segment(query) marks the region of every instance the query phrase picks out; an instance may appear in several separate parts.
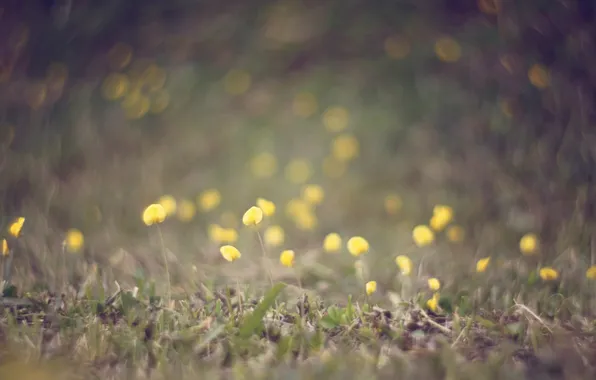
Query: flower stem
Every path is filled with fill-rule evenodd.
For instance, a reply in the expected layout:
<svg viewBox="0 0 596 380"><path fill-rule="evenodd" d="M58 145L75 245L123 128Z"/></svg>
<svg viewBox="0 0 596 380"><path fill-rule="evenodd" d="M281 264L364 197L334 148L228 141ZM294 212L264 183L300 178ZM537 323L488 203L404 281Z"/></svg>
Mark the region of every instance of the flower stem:
<svg viewBox="0 0 596 380"><path fill-rule="evenodd" d="M160 225L156 225L157 230L159 239L160 240L161 250L167 277L167 282L168 286L166 296L166 304L169 308L169 304L171 299L171 280L166 250L162 232L159 226Z"/></svg>
<svg viewBox="0 0 596 380"><path fill-rule="evenodd" d="M273 280L272 275L268 266L267 258L267 253L265 245L261 236L260 232L257 230L257 234L262 251L263 255L263 266L269 278L271 286L273 286Z"/></svg>

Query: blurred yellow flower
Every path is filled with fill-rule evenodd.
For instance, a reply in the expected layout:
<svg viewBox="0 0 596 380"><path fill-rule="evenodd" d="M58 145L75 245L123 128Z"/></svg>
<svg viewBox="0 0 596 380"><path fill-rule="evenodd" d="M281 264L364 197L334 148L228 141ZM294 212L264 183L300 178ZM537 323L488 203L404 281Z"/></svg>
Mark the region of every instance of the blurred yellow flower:
<svg viewBox="0 0 596 380"><path fill-rule="evenodd" d="M436 312L438 309L440 297L439 293L434 293L432 297L433 298L428 299L426 304L427 308L434 312Z"/></svg>
<svg viewBox="0 0 596 380"><path fill-rule="evenodd" d="M448 62L455 62L459 60L461 56L461 48L458 42L452 38L448 36L440 37L435 44L435 52L437 56L441 61Z"/></svg>
<svg viewBox="0 0 596 380"><path fill-rule="evenodd" d="M536 235L531 233L530 233L523 236L520 241L519 246L522 253L522 254L527 255L531 255L535 253L536 253L538 246L538 239Z"/></svg>
<svg viewBox="0 0 596 380"><path fill-rule="evenodd" d="M253 175L258 178L270 178L276 173L277 169L277 161L276 157L272 154L267 152L263 152L252 158L250 162L250 168Z"/></svg>
<svg viewBox="0 0 596 380"><path fill-rule="evenodd" d="M311 209L305 209L298 212L294 215L294 221L298 229L307 231L312 230L318 225L318 220L316 216Z"/></svg>
<svg viewBox="0 0 596 380"><path fill-rule="evenodd" d="M329 233L329 234L325 236L323 243L323 248L325 252L329 253L333 253L337 252L341 249L342 243L342 239L339 234L335 233Z"/></svg>
<svg viewBox="0 0 596 380"><path fill-rule="evenodd" d="M191 221L194 217L196 213L196 208L194 203L190 200L186 199L182 199L179 203L177 207L177 216L179 220L183 222L187 222Z"/></svg>
<svg viewBox="0 0 596 380"><path fill-rule="evenodd" d="M502 113L508 118L512 118L514 114L514 108L513 101L509 99L505 99L500 102L500 108Z"/></svg>
<svg viewBox="0 0 596 380"><path fill-rule="evenodd" d="M216 189L208 189L201 193L198 197L197 202L201 210L207 212L212 210L218 207L221 201L221 196L220 192Z"/></svg>
<svg viewBox="0 0 596 380"><path fill-rule="evenodd" d="M263 211L259 208L260 207L252 206L245 212L242 218L242 223L247 226L255 226L262 222L263 216Z"/></svg>
<svg viewBox="0 0 596 380"><path fill-rule="evenodd" d="M240 258L241 254L239 250L235 247L231 245L225 245L221 247L220 248L220 252L224 259L230 262L232 262Z"/></svg>
<svg viewBox="0 0 596 380"><path fill-rule="evenodd" d="M84 244L84 237L81 231L77 229L71 229L67 231L65 239L64 244L66 248L69 252L74 253L79 252Z"/></svg>
<svg viewBox="0 0 596 380"><path fill-rule="evenodd" d="M403 202L400 196L396 194L390 194L385 197L384 202L384 207L387 214L392 215L396 214L397 213L401 210L403 203Z"/></svg>
<svg viewBox="0 0 596 380"><path fill-rule="evenodd" d="M432 230L428 226L424 225L418 225L413 229L412 236L415 243L418 247L423 247L431 244L434 240L434 234Z"/></svg>
<svg viewBox="0 0 596 380"><path fill-rule="evenodd" d="M140 78L139 77L140 84L150 92L155 92L160 90L165 85L167 77L167 73L164 69L153 63L152 63L142 72Z"/></svg>
<svg viewBox="0 0 596 380"><path fill-rule="evenodd" d="M476 272L480 273L485 272L490 262L490 257L486 257L477 261L476 266Z"/></svg>
<svg viewBox="0 0 596 380"><path fill-rule="evenodd" d="M497 0L478 0L478 6L481 12L485 13L486 14L495 15L499 13L500 11L500 2Z"/></svg>
<svg viewBox="0 0 596 380"><path fill-rule="evenodd" d="M446 234L449 241L456 243L461 242L465 239L465 233L464 228L458 225L454 225L447 228Z"/></svg>
<svg viewBox="0 0 596 380"><path fill-rule="evenodd" d="M539 275L542 280L547 281L556 280L559 276L558 272L553 268L551 267L544 267L539 270Z"/></svg>
<svg viewBox="0 0 596 380"><path fill-rule="evenodd" d="M107 76L103 81L101 89L102 94L105 99L113 101L123 97L127 93L130 86L128 78L126 75L118 73L112 73Z"/></svg>
<svg viewBox="0 0 596 380"><path fill-rule="evenodd" d="M2 239L2 256L8 256L9 252L7 240L6 239Z"/></svg>
<svg viewBox="0 0 596 380"><path fill-rule="evenodd" d="M539 64L535 64L531 66L528 72L528 77L531 84L540 89L547 88L550 84L550 74L548 68L543 65Z"/></svg>
<svg viewBox="0 0 596 380"><path fill-rule="evenodd" d="M590 279L591 280L596 280L596 265L592 265L586 272L586 278Z"/></svg>
<svg viewBox="0 0 596 380"><path fill-rule="evenodd" d="M250 88L252 80L251 75L247 72L243 70L239 70L235 69L228 72L224 78L224 88L226 92L232 95L240 95L246 92Z"/></svg>
<svg viewBox="0 0 596 380"><path fill-rule="evenodd" d="M428 286L431 290L435 291L439 290L441 286L440 281L436 278L429 278L428 281Z"/></svg>
<svg viewBox="0 0 596 380"><path fill-rule="evenodd" d="M19 237L20 234L25 221L25 217L18 217L9 227L8 231L11 236L16 237L14 238Z"/></svg>
<svg viewBox="0 0 596 380"><path fill-rule="evenodd" d="M453 217L453 210L451 207L444 205L436 205L433 209L433 215L430 221L430 225L435 231L439 231L443 230L452 219Z"/></svg>
<svg viewBox="0 0 596 380"><path fill-rule="evenodd" d="M333 132L338 132L346 128L348 124L349 120L349 113L347 109L343 107L329 107L323 114L323 123L328 131Z"/></svg>
<svg viewBox="0 0 596 380"><path fill-rule="evenodd" d="M131 46L125 43L118 42L110 49L107 55L108 63L111 69L116 70L122 70L131 62L133 54L133 50Z"/></svg>
<svg viewBox="0 0 596 380"><path fill-rule="evenodd" d="M296 95L293 102L292 107L293 111L295 115L300 117L305 118L312 116L316 111L318 107L316 97L311 93L307 92L303 92Z"/></svg>
<svg viewBox="0 0 596 380"><path fill-rule="evenodd" d="M217 243L235 243L238 238L238 234L236 230L232 228L224 228L217 224L211 224L208 228L208 232L209 238L213 241Z"/></svg>
<svg viewBox="0 0 596 380"><path fill-rule="evenodd" d="M162 205L158 204L150 204L144 211L142 215L142 219L144 223L148 226L155 224L161 223L165 220L167 215L165 210Z"/></svg>
<svg viewBox="0 0 596 380"><path fill-rule="evenodd" d="M256 202L256 204L262 211L265 216L271 216L275 214L276 208L275 204L272 202L266 199L262 198L258 198Z"/></svg>
<svg viewBox="0 0 596 380"><path fill-rule="evenodd" d="M400 270L402 275L407 275L411 274L413 266L413 264L411 260L408 256L402 255L400 255L396 257L395 261Z"/></svg>
<svg viewBox="0 0 596 380"><path fill-rule="evenodd" d="M293 250L284 250L280 255L280 263L284 266L289 267L293 267L295 258L295 254Z"/></svg>
<svg viewBox="0 0 596 380"><path fill-rule="evenodd" d="M356 158L359 154L359 143L358 139L354 136L350 134L343 134L336 137L332 142L331 147L331 151L334 158L341 162L347 162Z"/></svg>
<svg viewBox="0 0 596 380"><path fill-rule="evenodd" d="M405 37L401 36L392 36L385 39L384 44L384 49L387 56L393 59L398 60L405 58L410 52L410 43Z"/></svg>
<svg viewBox="0 0 596 380"><path fill-rule="evenodd" d="M121 104L121 107L124 111L125 117L131 120L136 120L141 118L146 115L150 108L150 100L146 95L138 93L128 93L125 97Z"/></svg>
<svg viewBox="0 0 596 380"><path fill-rule="evenodd" d="M365 287L367 295L370 295L377 291L377 282L375 281L370 281L366 283Z"/></svg>
<svg viewBox="0 0 596 380"><path fill-rule="evenodd" d="M328 177L334 179L342 177L345 173L347 169L346 163L338 160L334 156L324 157L322 164L322 169L324 174Z"/></svg>
<svg viewBox="0 0 596 380"><path fill-rule="evenodd" d="M305 160L299 159L295 159L290 161L285 168L285 175L288 181L297 184L301 184L305 182L310 178L312 174L312 170L309 162Z"/></svg>
<svg viewBox="0 0 596 380"><path fill-rule="evenodd" d="M150 112L154 114L158 114L163 112L168 106L170 102L170 96L166 89L160 89L150 94Z"/></svg>
<svg viewBox="0 0 596 380"><path fill-rule="evenodd" d="M298 214L302 212L310 212L311 210L311 205L306 202L305 200L298 198L293 198L286 204L285 211L288 217L294 217Z"/></svg>
<svg viewBox="0 0 596 380"><path fill-rule="evenodd" d="M275 247L279 246L284 243L285 238L285 234L283 228L278 225L272 225L267 228L264 232L263 238L266 245L270 246Z"/></svg>
<svg viewBox="0 0 596 380"><path fill-rule="evenodd" d="M171 215L176 212L176 205L177 207L176 201L174 197L170 195L165 195L161 197L160 197L157 203L158 203L163 207L165 211L167 216Z"/></svg>
<svg viewBox="0 0 596 380"><path fill-rule="evenodd" d="M350 238L347 243L347 248L350 253L354 256L359 256L363 254L368 252L369 248L369 244L367 240L362 237L358 236L357 236Z"/></svg>
<svg viewBox="0 0 596 380"><path fill-rule="evenodd" d="M314 184L310 184L303 187L302 192L302 197L304 200L312 205L318 205L323 201L324 197L324 192L323 188L319 185Z"/></svg>

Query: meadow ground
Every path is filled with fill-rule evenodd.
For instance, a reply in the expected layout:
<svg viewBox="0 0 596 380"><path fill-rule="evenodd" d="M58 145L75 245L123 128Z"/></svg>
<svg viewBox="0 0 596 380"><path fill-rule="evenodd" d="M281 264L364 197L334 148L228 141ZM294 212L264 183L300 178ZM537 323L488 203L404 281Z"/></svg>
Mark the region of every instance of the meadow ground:
<svg viewBox="0 0 596 380"><path fill-rule="evenodd" d="M159 379L163 378L288 379L593 379L596 375L596 196L593 175L596 162L588 72L577 68L592 65L590 27L578 21L570 2L558 2L546 11L481 0L464 12L432 0L418 0L415 6L380 2L379 8L288 1L263 4L260 12L243 3L225 10L147 1L122 8L77 1L71 17L54 7L50 17L8 18L0 40L7 63L0 67L0 207L2 290L0 301L0 379ZM7 5L0 17L15 11Z"/></svg>

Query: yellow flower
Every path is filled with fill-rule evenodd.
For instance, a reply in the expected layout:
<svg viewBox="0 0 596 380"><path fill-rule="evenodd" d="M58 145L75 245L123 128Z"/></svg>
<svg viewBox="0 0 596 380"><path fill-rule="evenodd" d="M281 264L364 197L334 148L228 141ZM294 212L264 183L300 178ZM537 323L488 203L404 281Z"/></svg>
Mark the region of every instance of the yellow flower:
<svg viewBox="0 0 596 380"><path fill-rule="evenodd" d="M294 99L292 107L294 114L300 117L306 118L312 115L316 112L318 106L316 98L312 93L304 92L296 95Z"/></svg>
<svg viewBox="0 0 596 380"><path fill-rule="evenodd" d="M360 255L368 252L369 248L369 244L367 240L362 237L358 236L357 236L350 238L347 243L347 248L350 253L354 256L360 256Z"/></svg>
<svg viewBox="0 0 596 380"><path fill-rule="evenodd" d="M171 215L176 212L177 204L175 198L170 195L165 195L161 197L160 197L157 203L158 203L163 207L165 211L167 216Z"/></svg>
<svg viewBox="0 0 596 380"><path fill-rule="evenodd" d="M455 62L459 60L461 56L461 48L458 42L452 38L448 36L443 36L436 41L435 46L435 52L437 56L441 61L448 62Z"/></svg>
<svg viewBox="0 0 596 380"><path fill-rule="evenodd" d="M531 233L523 236L520 241L519 246L522 253L522 254L527 255L531 255L535 253L537 249L538 245L538 239L536 235Z"/></svg>
<svg viewBox="0 0 596 380"><path fill-rule="evenodd" d="M265 216L271 216L275 214L276 208L275 204L272 202L263 198L258 198L256 202L256 204L262 211Z"/></svg>
<svg viewBox="0 0 596 380"><path fill-rule="evenodd" d="M285 238L285 234L283 228L278 225L273 225L268 227L265 231L263 236L265 244L269 246L275 247L280 245L284 243Z"/></svg>
<svg viewBox="0 0 596 380"><path fill-rule="evenodd" d="M186 199L182 199L179 203L177 207L177 216L180 221L187 222L191 221L194 217L196 213L196 209L195 204L191 201Z"/></svg>
<svg viewBox="0 0 596 380"><path fill-rule="evenodd" d="M439 293L434 293L432 297L428 300L427 301L426 305L431 311L436 312L438 309L440 297Z"/></svg>
<svg viewBox="0 0 596 380"><path fill-rule="evenodd" d="M446 234L449 241L456 243L463 241L465 236L465 232L463 228L461 226L455 225L447 228Z"/></svg>
<svg viewBox="0 0 596 380"><path fill-rule="evenodd" d="M280 263L284 266L288 267L292 267L294 266L295 254L293 250L284 250L280 255Z"/></svg>
<svg viewBox="0 0 596 380"><path fill-rule="evenodd" d="M101 88L101 91L104 98L108 100L114 100L118 99L122 97L128 92L130 85L128 77L126 75L118 73L112 73L107 76L103 81Z"/></svg>
<svg viewBox="0 0 596 380"><path fill-rule="evenodd" d="M342 240L339 234L335 233L329 233L324 239L323 244L323 248L325 252L331 253L338 252L341 248L342 244Z"/></svg>
<svg viewBox="0 0 596 380"><path fill-rule="evenodd" d="M21 231L25 221L25 217L18 217L9 227L9 234L13 236L14 237L19 237Z"/></svg>
<svg viewBox="0 0 596 380"><path fill-rule="evenodd" d="M451 207L443 205L436 205L433 210L433 215L430 221L430 225L435 231L439 231L443 230L452 219L453 217L453 211Z"/></svg>
<svg viewBox="0 0 596 380"><path fill-rule="evenodd" d="M220 192L216 189L209 189L202 192L198 197L197 201L200 208L204 211L210 211L218 207L221 201L221 196Z"/></svg>
<svg viewBox="0 0 596 380"><path fill-rule="evenodd" d="M84 237L81 231L77 229L71 229L67 231L65 240L64 244L66 248L69 252L74 253L79 252L82 247L84 243Z"/></svg>
<svg viewBox="0 0 596 380"><path fill-rule="evenodd" d="M288 163L288 164L285 168L285 175L288 180L293 183L297 184L301 184L307 181L311 177L312 173L311 167L309 162L305 160L295 159Z"/></svg>
<svg viewBox="0 0 596 380"><path fill-rule="evenodd" d="M400 211L402 207L403 203L403 202L400 196L396 194L390 194L385 197L384 203L384 207L387 214L393 215Z"/></svg>
<svg viewBox="0 0 596 380"><path fill-rule="evenodd" d="M400 255L396 257L395 261L400 270L402 275L409 275L412 271L413 264L410 258L404 255Z"/></svg>
<svg viewBox="0 0 596 380"><path fill-rule="evenodd" d="M318 220L316 216L311 209L305 209L298 212L294 215L294 220L295 224L298 229L306 231L313 230L318 224Z"/></svg>
<svg viewBox="0 0 596 380"><path fill-rule="evenodd" d="M253 175L258 178L269 178L273 176L277 170L277 162L276 157L272 154L267 152L263 152L254 157L250 162L250 168Z"/></svg>
<svg viewBox="0 0 596 380"><path fill-rule="evenodd" d="M359 153L359 143L358 139L354 136L350 134L344 134L335 138L332 142L331 150L334 158L341 162L346 162L351 160L357 157Z"/></svg>
<svg viewBox="0 0 596 380"><path fill-rule="evenodd" d="M296 198L292 199L286 204L285 211L288 216L293 218L300 213L305 212L310 212L311 210L311 205L301 199Z"/></svg>
<svg viewBox="0 0 596 380"><path fill-rule="evenodd" d="M596 280L596 265L592 265L586 272L586 276L587 278L592 280Z"/></svg>
<svg viewBox="0 0 596 380"><path fill-rule="evenodd" d="M435 291L439 290L441 286L440 281L436 278L429 278L428 281L428 285L431 290Z"/></svg>
<svg viewBox="0 0 596 380"><path fill-rule="evenodd" d="M216 224L211 224L208 229L208 233L211 240L217 243L232 243L236 242L238 238L238 234L236 230L232 228L224 228Z"/></svg>
<svg viewBox="0 0 596 380"><path fill-rule="evenodd" d="M142 219L144 223L148 226L155 224L161 223L165 220L166 216L166 212L162 205L158 204L150 204L144 211L142 215Z"/></svg>
<svg viewBox="0 0 596 380"><path fill-rule="evenodd" d="M544 267L539 270L539 275L542 280L547 281L555 280L557 279L559 275L558 273L554 268L550 267Z"/></svg>
<svg viewBox="0 0 596 380"><path fill-rule="evenodd" d="M245 212L242 218L242 221L244 225L249 226L255 226L259 224L262 220L263 218L263 212L259 207L253 206L252 206Z"/></svg>
<svg viewBox="0 0 596 380"><path fill-rule="evenodd" d="M413 229L412 236L415 243L418 247L421 247L429 245L434 241L434 234L428 226L424 225L418 225Z"/></svg>
<svg viewBox="0 0 596 380"><path fill-rule="evenodd" d="M548 68L543 65L539 64L534 64L528 71L528 77L531 84L540 89L547 88L550 84L550 73Z"/></svg>
<svg viewBox="0 0 596 380"><path fill-rule="evenodd" d="M328 131L333 132L338 132L346 128L348 124L349 120L349 114L348 110L342 107L329 107L323 114L323 123Z"/></svg>
<svg viewBox="0 0 596 380"><path fill-rule="evenodd" d="M235 247L231 245L225 245L221 247L220 248L220 252L224 259L230 262L232 262L240 258L241 254L239 250Z"/></svg>
<svg viewBox="0 0 596 380"><path fill-rule="evenodd" d="M319 205L323 200L324 196L324 192L323 188L319 185L313 184L305 186L302 190L302 198L307 202L313 205Z"/></svg>
<svg viewBox="0 0 596 380"><path fill-rule="evenodd" d="M370 281L366 283L365 287L367 295L371 295L372 293L376 292L377 288L377 282L375 281Z"/></svg>
<svg viewBox="0 0 596 380"><path fill-rule="evenodd" d="M8 256L9 253L8 244L6 239L2 239L2 256Z"/></svg>
<svg viewBox="0 0 596 380"><path fill-rule="evenodd" d="M476 266L476 272L480 273L485 272L490 262L490 257L486 257L477 261Z"/></svg>

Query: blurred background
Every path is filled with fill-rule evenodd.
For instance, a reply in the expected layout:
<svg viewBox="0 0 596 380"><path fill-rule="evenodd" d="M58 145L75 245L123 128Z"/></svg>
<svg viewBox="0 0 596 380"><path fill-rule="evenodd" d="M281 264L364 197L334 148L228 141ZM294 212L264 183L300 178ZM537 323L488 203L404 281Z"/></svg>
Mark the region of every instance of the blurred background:
<svg viewBox="0 0 596 380"><path fill-rule="evenodd" d="M261 271L261 250L253 232L239 226L243 212L260 196L277 204L276 214L265 223L284 228L284 242L269 247L275 277L294 279L293 274L277 268L276 257L282 248L294 248L303 267L303 284L320 288L358 286L345 273L354 267L349 254L329 255L319 249L327 232L366 236L372 248L366 259L370 276L387 288L393 286L396 254L409 254L425 273L453 282L458 271L468 272L476 259L491 255L505 260L519 256L519 237L530 232L540 237L541 260L551 266L565 254L567 263L595 264L594 219L596 215L595 42L594 5L591 1L561 0L515 2L503 0L245 1L163 0L4 0L0 6L0 202L3 230L19 215L27 219L13 259L13 280L22 287L38 283L59 291L67 284L81 284L99 272L106 284L129 282L141 273L159 281L165 279L159 235L141 222L143 208L165 196L172 214L161 227L174 286L183 287L194 281L235 282L268 281ZM440 233L432 249L412 249L411 232L414 225L427 224L436 203L452 206L455 217L452 227ZM74 227L85 236L84 249L75 255L63 252L64 234ZM244 253L234 264L223 261L217 248L230 240ZM237 228L238 238L217 237L221 229Z"/></svg>

